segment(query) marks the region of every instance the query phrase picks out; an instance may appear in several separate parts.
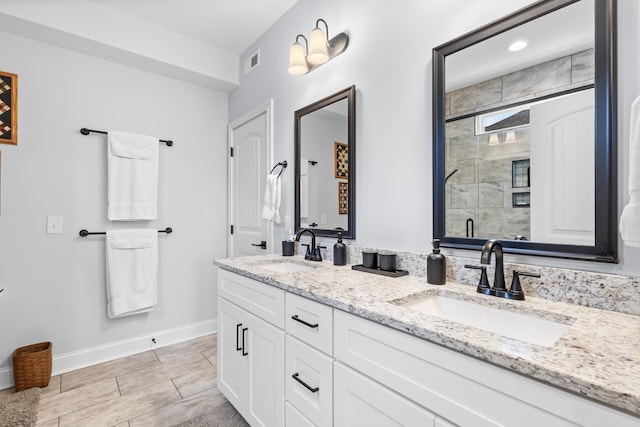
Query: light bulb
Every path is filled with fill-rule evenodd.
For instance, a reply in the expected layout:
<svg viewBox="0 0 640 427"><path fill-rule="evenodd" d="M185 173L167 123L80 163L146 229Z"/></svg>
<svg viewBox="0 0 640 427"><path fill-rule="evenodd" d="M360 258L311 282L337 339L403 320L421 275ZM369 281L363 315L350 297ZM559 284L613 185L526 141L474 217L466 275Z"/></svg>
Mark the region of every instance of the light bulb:
<svg viewBox="0 0 640 427"><path fill-rule="evenodd" d="M300 43L296 42L291 45L290 51L290 56L288 72L291 74L300 75L304 74L308 72L308 68L305 57L304 47Z"/></svg>
<svg viewBox="0 0 640 427"><path fill-rule="evenodd" d="M322 64L328 61L329 57L328 53L327 40L324 32L317 26L311 33L310 38L309 53L307 57L307 61L312 64Z"/></svg>

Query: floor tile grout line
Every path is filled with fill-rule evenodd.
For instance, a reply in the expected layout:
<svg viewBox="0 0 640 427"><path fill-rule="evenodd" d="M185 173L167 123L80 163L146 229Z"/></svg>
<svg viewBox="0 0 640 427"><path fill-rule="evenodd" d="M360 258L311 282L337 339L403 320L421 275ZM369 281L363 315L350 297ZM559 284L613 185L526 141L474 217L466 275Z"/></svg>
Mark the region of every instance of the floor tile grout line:
<svg viewBox="0 0 640 427"><path fill-rule="evenodd" d="M108 374L101 378L99 369L96 378L91 378L91 374L87 375L90 380L83 384L63 391L62 379L68 379L68 375L76 371L71 371L67 373L60 374L58 386L51 390L51 397L58 395L64 395L85 386L108 380L115 380L118 391L118 395L114 396L114 399L119 399L126 398L127 395L123 395L120 382L123 376L153 366L166 366L177 359L197 354L199 358L205 359L208 363L207 367L197 369L192 372L204 369L216 368L217 365L215 355L218 349L216 340L217 336L213 334L213 341L212 345L207 344L207 341L199 337L196 342L191 345L185 345L179 342L173 351L169 348L165 351L158 351L158 349L150 349L153 353L153 359L140 365L134 364L132 366L126 363L122 372L118 370L119 366L115 365L111 371L108 369L102 374ZM169 406L187 401L193 396L184 396L175 381L180 377L193 373L189 372L173 378L167 378L163 381L169 380L176 391L177 400L165 406ZM141 415L137 415L133 418L128 420L123 420L118 425L131 427L131 421ZM62 415L55 418L56 425L60 427ZM204 353L213 353L213 359L208 358ZM64 415L65 417L79 411L70 410L72 411ZM136 391L138 391L158 384L151 384ZM196 393L196 395L200 393L210 389L206 389ZM168 360L161 360L161 355ZM91 367L85 367L77 370L87 369ZM46 420L52 424L53 420Z"/></svg>

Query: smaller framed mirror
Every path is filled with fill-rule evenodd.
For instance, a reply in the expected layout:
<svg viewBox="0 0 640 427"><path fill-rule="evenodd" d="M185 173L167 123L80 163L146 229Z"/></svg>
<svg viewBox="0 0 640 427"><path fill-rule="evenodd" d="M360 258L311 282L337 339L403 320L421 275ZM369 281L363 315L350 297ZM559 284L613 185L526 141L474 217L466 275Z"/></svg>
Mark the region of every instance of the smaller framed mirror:
<svg viewBox="0 0 640 427"><path fill-rule="evenodd" d="M308 228L312 229L316 235L334 237L340 232L344 238L355 239L355 86L351 86L343 90L295 111L294 115L295 131L295 229Z"/></svg>

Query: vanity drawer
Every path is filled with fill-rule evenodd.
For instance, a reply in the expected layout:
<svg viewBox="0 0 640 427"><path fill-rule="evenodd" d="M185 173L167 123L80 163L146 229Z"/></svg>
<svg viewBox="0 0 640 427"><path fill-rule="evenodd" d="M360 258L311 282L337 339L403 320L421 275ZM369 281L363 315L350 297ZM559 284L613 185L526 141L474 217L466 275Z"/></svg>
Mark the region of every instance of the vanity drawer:
<svg viewBox="0 0 640 427"><path fill-rule="evenodd" d="M333 402L333 359L287 334L286 338L285 389L286 400L318 427L332 426Z"/></svg>
<svg viewBox="0 0 640 427"><path fill-rule="evenodd" d="M329 355L333 355L333 308L331 307L291 293L286 293L286 313L285 320L287 333L316 348Z"/></svg>
<svg viewBox="0 0 640 427"><path fill-rule="evenodd" d="M249 278L222 269L218 269L218 295L243 308L247 311L271 323L280 329L284 329L284 318L283 318L285 299L285 291Z"/></svg>
<svg viewBox="0 0 640 427"><path fill-rule="evenodd" d="M317 427L288 402L285 402L285 423L286 427Z"/></svg>

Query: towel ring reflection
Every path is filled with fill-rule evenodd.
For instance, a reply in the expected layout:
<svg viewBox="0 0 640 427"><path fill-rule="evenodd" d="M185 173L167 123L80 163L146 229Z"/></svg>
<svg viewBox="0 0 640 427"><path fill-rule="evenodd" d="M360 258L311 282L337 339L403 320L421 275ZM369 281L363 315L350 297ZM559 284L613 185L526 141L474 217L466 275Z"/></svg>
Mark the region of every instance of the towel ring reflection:
<svg viewBox="0 0 640 427"><path fill-rule="evenodd" d="M281 169L279 173L278 174L278 178L280 177L285 168L287 168L288 164L289 163L285 160L286 161L279 162L271 169L270 174L272 174L277 167L281 165Z"/></svg>

